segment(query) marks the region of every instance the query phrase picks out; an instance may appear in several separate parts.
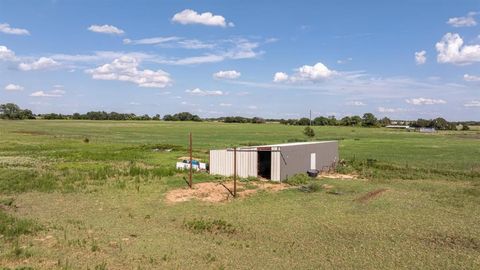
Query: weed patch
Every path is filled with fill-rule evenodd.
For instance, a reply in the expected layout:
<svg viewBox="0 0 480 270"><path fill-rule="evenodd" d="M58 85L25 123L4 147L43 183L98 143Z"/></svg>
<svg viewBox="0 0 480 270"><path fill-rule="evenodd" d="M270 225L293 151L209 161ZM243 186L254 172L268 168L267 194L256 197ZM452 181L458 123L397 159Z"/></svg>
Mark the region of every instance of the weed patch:
<svg viewBox="0 0 480 270"><path fill-rule="evenodd" d="M315 182L311 182L306 185L303 185L299 187L299 190L303 192L310 193L314 192L318 192L322 190L322 186L319 183Z"/></svg>
<svg viewBox="0 0 480 270"><path fill-rule="evenodd" d="M291 185L297 186L300 185L304 185L308 183L308 182L312 180L307 174L303 173L299 173L287 179L285 182Z"/></svg>
<svg viewBox="0 0 480 270"><path fill-rule="evenodd" d="M1 211L0 212L0 234L7 239L15 239L21 235L34 233L42 228L38 225L33 221L25 219L21 219L13 217Z"/></svg>
<svg viewBox="0 0 480 270"><path fill-rule="evenodd" d="M189 230L195 233L207 233L216 234L221 233L232 234L237 231L235 227L231 224L221 219L208 220L202 219L192 219L194 220L184 222L184 226Z"/></svg>

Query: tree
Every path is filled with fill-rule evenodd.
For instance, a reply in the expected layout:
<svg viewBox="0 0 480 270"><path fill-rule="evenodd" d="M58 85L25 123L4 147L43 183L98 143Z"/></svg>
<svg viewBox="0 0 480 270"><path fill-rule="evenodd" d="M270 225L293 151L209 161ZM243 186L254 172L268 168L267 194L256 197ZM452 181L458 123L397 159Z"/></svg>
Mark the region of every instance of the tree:
<svg viewBox="0 0 480 270"><path fill-rule="evenodd" d="M383 118L379 121L380 126L381 125L382 126L386 126L391 124L391 120L387 117L385 117Z"/></svg>
<svg viewBox="0 0 480 270"><path fill-rule="evenodd" d="M266 122L265 119L264 119L260 117L254 117L251 119L251 123L253 123L262 124Z"/></svg>
<svg viewBox="0 0 480 270"><path fill-rule="evenodd" d="M329 119L325 117L321 116L320 117L316 117L313 121L314 125L321 126L325 126L329 124Z"/></svg>
<svg viewBox="0 0 480 270"><path fill-rule="evenodd" d="M201 118L197 115L192 115L191 113L187 112L182 112L180 113L174 114L173 116L168 114L163 117L163 120L166 121L201 121Z"/></svg>
<svg viewBox="0 0 480 270"><path fill-rule="evenodd" d="M5 104L1 104L0 107L0 119L18 120L23 119L35 119L35 118L31 110L23 110L17 105L13 103L9 103Z"/></svg>
<svg viewBox="0 0 480 270"><path fill-rule="evenodd" d="M331 126L336 126L338 123L336 118L334 117L336 116L329 116L328 119L328 125Z"/></svg>
<svg viewBox="0 0 480 270"><path fill-rule="evenodd" d="M35 119L35 117L31 110L27 109L20 111L20 119Z"/></svg>
<svg viewBox="0 0 480 270"><path fill-rule="evenodd" d="M19 106L13 103L8 103L6 104L1 104L0 107L0 117L4 119L8 119L12 120L17 119L21 119L20 116L21 110Z"/></svg>
<svg viewBox="0 0 480 270"><path fill-rule="evenodd" d="M456 125L452 123L449 122L443 118L439 118L441 117L434 119L432 122L433 127L438 130L456 130Z"/></svg>
<svg viewBox="0 0 480 270"><path fill-rule="evenodd" d="M378 121L376 117L371 113L365 113L363 116L362 120L362 125L368 127L374 127L378 125Z"/></svg>
<svg viewBox="0 0 480 270"><path fill-rule="evenodd" d="M166 121L174 121L174 119L172 115L168 114L166 114L165 116L164 114L163 120Z"/></svg>
<svg viewBox="0 0 480 270"><path fill-rule="evenodd" d="M315 136L315 132L314 131L310 126L306 126L303 132L303 134L310 138L313 138Z"/></svg>
<svg viewBox="0 0 480 270"><path fill-rule="evenodd" d="M301 118L297 121L297 125L300 125L305 126L310 125L310 120L307 118Z"/></svg>
<svg viewBox="0 0 480 270"><path fill-rule="evenodd" d="M356 115L351 117L351 122L352 126L358 126L362 124L362 118L360 116Z"/></svg>

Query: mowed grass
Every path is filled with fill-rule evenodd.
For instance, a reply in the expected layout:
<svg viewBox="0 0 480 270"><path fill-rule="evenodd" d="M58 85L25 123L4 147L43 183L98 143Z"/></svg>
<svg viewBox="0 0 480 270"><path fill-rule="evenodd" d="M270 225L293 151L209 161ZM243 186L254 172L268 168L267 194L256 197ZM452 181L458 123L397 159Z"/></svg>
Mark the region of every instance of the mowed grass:
<svg viewBox="0 0 480 270"><path fill-rule="evenodd" d="M252 124L79 121L0 121L0 205L2 228L0 240L0 266L11 268L24 267L47 269L312 269L326 268L369 269L478 269L480 265L480 138L480 128L469 131L427 134L381 129L338 127L314 127L317 140L340 140L340 156L348 163L339 170L360 174L365 180L315 180L320 185L331 186L311 192L302 192L295 188L279 192L260 192L250 197L220 204L203 203L196 201L174 204L165 202L164 197L168 190L184 187L183 176L174 170L176 159L187 155L188 132L193 132L196 157L208 159L208 149L239 145L253 145L303 140L302 127L273 124L256 125ZM195 182L214 181L214 176L195 174ZM364 201L366 194L380 190L387 190Z"/></svg>

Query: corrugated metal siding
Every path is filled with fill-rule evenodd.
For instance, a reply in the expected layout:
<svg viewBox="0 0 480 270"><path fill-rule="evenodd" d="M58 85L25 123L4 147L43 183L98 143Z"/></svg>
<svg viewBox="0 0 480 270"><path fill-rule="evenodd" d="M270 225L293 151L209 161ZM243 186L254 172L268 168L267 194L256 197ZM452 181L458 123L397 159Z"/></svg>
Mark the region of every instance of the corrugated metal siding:
<svg viewBox="0 0 480 270"><path fill-rule="evenodd" d="M233 150L210 150L210 174L215 174L227 176L233 176L233 166L234 154ZM257 152L245 152L237 151L237 175L242 178L245 178L250 176L257 177Z"/></svg>
<svg viewBox="0 0 480 270"><path fill-rule="evenodd" d="M311 161L311 154L316 153L316 168L319 170L326 170L336 162L338 162L338 142L334 141L330 141L332 142L304 145L298 145L281 147L281 152L285 161L281 163L281 179L283 180L288 178L297 173L305 172L310 169Z"/></svg>
<svg viewBox="0 0 480 270"><path fill-rule="evenodd" d="M280 174L281 166L281 153L278 151L276 150L279 150L279 147L272 147L271 158L271 180L274 181L280 181L281 179L281 172Z"/></svg>

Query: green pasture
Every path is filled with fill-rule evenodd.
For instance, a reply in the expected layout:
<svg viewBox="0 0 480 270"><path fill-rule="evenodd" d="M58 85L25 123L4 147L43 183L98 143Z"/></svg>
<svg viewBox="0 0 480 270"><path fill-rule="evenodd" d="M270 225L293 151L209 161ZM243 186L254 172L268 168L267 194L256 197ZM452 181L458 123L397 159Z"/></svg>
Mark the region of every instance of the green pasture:
<svg viewBox="0 0 480 270"><path fill-rule="evenodd" d="M208 160L208 150L233 146L269 144L306 140L301 127L276 124L239 124L148 121L0 121L0 269L123 269L447 269L480 269L480 129L475 127L468 131L453 131L428 134L380 128L338 127L314 127L315 140L338 140L344 165L338 168L339 172L359 175L360 180L317 179L307 184L321 187L311 192L302 191L297 187L278 192L260 191L249 197L218 204L195 201L173 204L165 201L165 194L170 190L184 187L184 173L175 171L175 163L179 157L187 155L188 133L193 132L195 157ZM194 175L194 182L219 181L218 177L202 173ZM358 199L381 188L384 192L367 200Z"/></svg>

